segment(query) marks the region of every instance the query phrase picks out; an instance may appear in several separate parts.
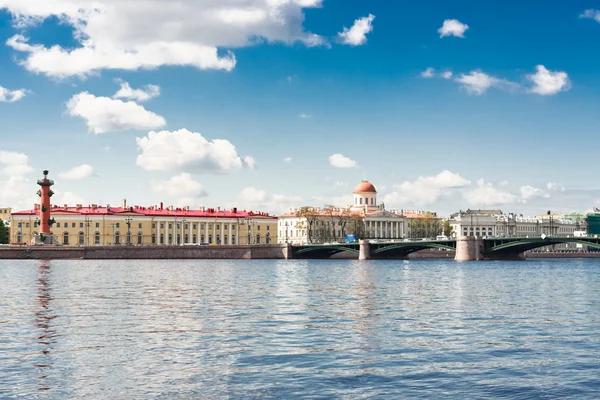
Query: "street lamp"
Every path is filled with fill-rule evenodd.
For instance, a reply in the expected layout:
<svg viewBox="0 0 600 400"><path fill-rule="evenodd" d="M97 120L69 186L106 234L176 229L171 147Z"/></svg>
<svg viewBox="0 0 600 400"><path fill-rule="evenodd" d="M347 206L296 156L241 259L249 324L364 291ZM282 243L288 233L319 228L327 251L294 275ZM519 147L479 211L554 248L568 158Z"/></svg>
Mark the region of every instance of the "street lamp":
<svg viewBox="0 0 600 400"><path fill-rule="evenodd" d="M131 233L130 229L132 218L130 217L126 217L128 218L125 218L126 223L128 227L127 236L127 244L128 246L131 245Z"/></svg>
<svg viewBox="0 0 600 400"><path fill-rule="evenodd" d="M182 222L181 237L181 243L179 244L183 245L185 242L185 224L186 220L184 217L181 222Z"/></svg>
<svg viewBox="0 0 600 400"><path fill-rule="evenodd" d="M286 220L285 224L286 238L286 244L288 244L288 223Z"/></svg>
<svg viewBox="0 0 600 400"><path fill-rule="evenodd" d="M87 216L84 218L86 229L86 238L87 244L89 247L89 231L90 221L91 221L89 216Z"/></svg>
<svg viewBox="0 0 600 400"><path fill-rule="evenodd" d="M115 245L115 234L114 229L115 231L115 225L116 225L115 223L111 223L110 225L112 229L112 237L111 244L114 245Z"/></svg>

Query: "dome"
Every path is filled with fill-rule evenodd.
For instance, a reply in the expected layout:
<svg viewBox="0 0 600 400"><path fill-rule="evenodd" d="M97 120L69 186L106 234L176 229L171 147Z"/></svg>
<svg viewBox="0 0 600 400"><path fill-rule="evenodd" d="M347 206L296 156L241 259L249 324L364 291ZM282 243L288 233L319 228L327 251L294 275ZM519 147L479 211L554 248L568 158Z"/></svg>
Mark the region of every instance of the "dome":
<svg viewBox="0 0 600 400"><path fill-rule="evenodd" d="M371 193L377 193L377 192L374 186L370 182L366 181L362 181L362 182L358 184L355 188L353 192L354 194Z"/></svg>

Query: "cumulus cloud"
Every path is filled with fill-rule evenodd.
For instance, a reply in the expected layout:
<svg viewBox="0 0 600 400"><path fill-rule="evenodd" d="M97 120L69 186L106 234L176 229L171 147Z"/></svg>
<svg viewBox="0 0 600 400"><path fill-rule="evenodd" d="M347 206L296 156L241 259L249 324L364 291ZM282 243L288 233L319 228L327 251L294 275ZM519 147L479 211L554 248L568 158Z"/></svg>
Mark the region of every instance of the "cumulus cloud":
<svg viewBox="0 0 600 400"><path fill-rule="evenodd" d="M483 179L479 179L475 188L466 191L463 195L464 200L466 200L469 205L474 207L495 206L516 203L520 200L518 196L508 192L500 190L491 183L487 182Z"/></svg>
<svg viewBox="0 0 600 400"><path fill-rule="evenodd" d="M552 192L561 191L565 191L565 189L564 187L560 187L557 183L552 182L548 182L546 185L546 189L549 191L554 191Z"/></svg>
<svg viewBox="0 0 600 400"><path fill-rule="evenodd" d="M288 163L292 162L292 157L285 157L283 161Z"/></svg>
<svg viewBox="0 0 600 400"><path fill-rule="evenodd" d="M484 93L491 87L508 90L515 89L519 86L516 83L494 77L477 70L473 70L470 74L463 74L459 77L455 78L455 81L461 84L461 87L465 89L470 94L480 95Z"/></svg>
<svg viewBox="0 0 600 400"><path fill-rule="evenodd" d="M563 91L568 91L571 87L570 81L566 72L554 71L550 71L542 65L537 65L535 74L526 75L526 78L533 83L533 87L529 90L533 93L541 95L553 95Z"/></svg>
<svg viewBox="0 0 600 400"><path fill-rule="evenodd" d="M438 33L440 33L440 38L448 36L453 36L461 38L464 38L464 32L469 29L468 25L462 23L458 20L454 19L445 19L442 26L438 29Z"/></svg>
<svg viewBox="0 0 600 400"><path fill-rule="evenodd" d="M154 113L147 110L142 106L132 101L123 101L106 97L97 97L87 92L82 92L72 97L67 104L67 113L72 116L80 117L85 120L90 131L96 134L132 129L139 130L155 129L165 126L166 122L164 118Z"/></svg>
<svg viewBox="0 0 600 400"><path fill-rule="evenodd" d="M112 98L122 98L135 101L142 102L147 101L160 95L160 87L155 85L147 85L142 89L135 89L131 88L128 82L121 82L120 88L115 94Z"/></svg>
<svg viewBox="0 0 600 400"><path fill-rule="evenodd" d="M3 190L0 190L0 203L4 206L15 208L17 210L32 209L34 202L39 201L35 193L35 186L26 176L34 171L30 165L28 156L22 153L0 150L0 186Z"/></svg>
<svg viewBox="0 0 600 400"><path fill-rule="evenodd" d="M357 162L349 158L344 156L341 154L334 154L329 157L329 162L331 166L338 168L357 168L358 166Z"/></svg>
<svg viewBox="0 0 600 400"><path fill-rule="evenodd" d="M150 131L146 137L136 138L138 149L140 153L137 158L137 165L147 170L154 171L185 170L197 172L213 171L218 172L226 172L242 168L245 164L233 144L227 140L221 139L208 140L199 133L192 132L186 129L175 131ZM246 158L245 163L249 166L250 158Z"/></svg>
<svg viewBox="0 0 600 400"><path fill-rule="evenodd" d="M155 180L151 181L151 187L154 192L164 194L175 199L178 206L184 206L192 204L199 198L208 196L208 194L201 183L193 179L190 173L182 173L172 177L168 180Z"/></svg>
<svg viewBox="0 0 600 400"><path fill-rule="evenodd" d="M580 18L584 18L593 19L598 22L600 23L600 10L592 9L586 9L580 16Z"/></svg>
<svg viewBox="0 0 600 400"><path fill-rule="evenodd" d="M531 199L540 198L549 198L550 194L541 189L533 187L533 186L526 185L521 187L520 190L521 199L524 201L527 201Z"/></svg>
<svg viewBox="0 0 600 400"><path fill-rule="evenodd" d="M254 158L250 156L245 156L244 159L244 163L248 168L253 169L256 167L256 162Z"/></svg>
<svg viewBox="0 0 600 400"><path fill-rule="evenodd" d="M342 43L347 45L358 46L366 43L367 39L366 35L372 31L373 27L372 23L376 16L370 14L366 17L355 20L354 25L349 29L344 27L342 32L338 33L338 35Z"/></svg>
<svg viewBox="0 0 600 400"><path fill-rule="evenodd" d="M27 89L10 90L0 86L0 102L5 102L10 103L18 101L22 99L27 95L28 91Z"/></svg>
<svg viewBox="0 0 600 400"><path fill-rule="evenodd" d="M434 176L424 177L420 177L414 181L404 181L403 183L393 186L393 191L384 197L384 202L390 204L404 206L426 206L434 203L448 190L465 187L472 183L458 174L445 170Z"/></svg>
<svg viewBox="0 0 600 400"><path fill-rule="evenodd" d="M445 79L451 79L453 75L454 74L450 71L444 71L440 73L436 73L435 69L431 67L429 67L424 71L420 73L421 77L426 78L430 78L439 77Z"/></svg>
<svg viewBox="0 0 600 400"><path fill-rule="evenodd" d="M79 46L65 48L56 43L50 47L40 44L30 44L28 39L21 34L13 36L6 42L10 47L26 54L21 64L30 71L60 77L76 75L84 76L106 69L132 70L157 68L163 66L189 66L201 69L216 69L230 71L236 66L236 58L232 52L220 54L219 48L232 48L252 45L262 41L289 43L302 42L309 46L322 44L324 40L318 35L305 31L303 27L304 9L322 6L322 0L180 0L175 3L162 0L146 0L142 3L131 0L62 0L50 1L28 0L0 0L0 8L8 11L13 18L14 25L22 29L37 25L50 18L57 18L60 22L73 28L73 36Z"/></svg>
<svg viewBox="0 0 600 400"><path fill-rule="evenodd" d="M424 71L420 73L421 77L426 78L433 78L435 75L435 69L431 67L429 67Z"/></svg>
<svg viewBox="0 0 600 400"><path fill-rule="evenodd" d="M56 198L56 203L61 205L66 204L70 206L74 206L78 204L86 204L86 202L84 198L72 192L68 191L64 192L61 192L57 193Z"/></svg>
<svg viewBox="0 0 600 400"><path fill-rule="evenodd" d="M291 196L279 194L270 194L263 190L252 187L245 187L237 197L235 202L232 206L249 210L262 211L273 213L280 213L287 212L289 208L296 207L302 202L302 198L298 196Z"/></svg>
<svg viewBox="0 0 600 400"><path fill-rule="evenodd" d="M95 176L93 167L87 164L81 164L83 165L76 166L67 171L59 173L60 178L68 180L80 180Z"/></svg>

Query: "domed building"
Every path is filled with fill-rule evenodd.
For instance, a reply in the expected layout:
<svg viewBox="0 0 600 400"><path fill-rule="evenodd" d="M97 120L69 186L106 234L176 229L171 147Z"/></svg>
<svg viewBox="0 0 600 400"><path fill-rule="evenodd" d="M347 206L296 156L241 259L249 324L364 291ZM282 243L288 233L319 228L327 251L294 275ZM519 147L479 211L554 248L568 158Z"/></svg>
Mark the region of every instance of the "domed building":
<svg viewBox="0 0 600 400"><path fill-rule="evenodd" d="M324 242L346 242L346 235L356 234L361 238L384 239L392 240L406 237L409 227L405 226L405 219L401 213L387 211L377 201L377 191L374 185L367 180L363 180L353 190L353 203L345 207L303 207L299 209L290 209L289 213L279 217L278 227L279 243L302 244ZM356 226L357 221L360 221L360 227Z"/></svg>

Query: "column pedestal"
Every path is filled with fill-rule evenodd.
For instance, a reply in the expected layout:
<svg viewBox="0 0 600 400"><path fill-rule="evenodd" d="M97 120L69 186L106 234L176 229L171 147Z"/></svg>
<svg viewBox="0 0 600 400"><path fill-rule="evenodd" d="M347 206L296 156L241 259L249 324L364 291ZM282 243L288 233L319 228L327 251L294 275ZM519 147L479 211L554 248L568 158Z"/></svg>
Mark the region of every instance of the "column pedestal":
<svg viewBox="0 0 600 400"><path fill-rule="evenodd" d="M360 240L359 260L369 260L371 257L371 245L369 241L370 240Z"/></svg>

